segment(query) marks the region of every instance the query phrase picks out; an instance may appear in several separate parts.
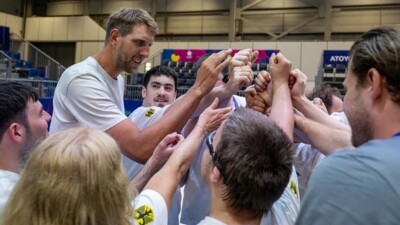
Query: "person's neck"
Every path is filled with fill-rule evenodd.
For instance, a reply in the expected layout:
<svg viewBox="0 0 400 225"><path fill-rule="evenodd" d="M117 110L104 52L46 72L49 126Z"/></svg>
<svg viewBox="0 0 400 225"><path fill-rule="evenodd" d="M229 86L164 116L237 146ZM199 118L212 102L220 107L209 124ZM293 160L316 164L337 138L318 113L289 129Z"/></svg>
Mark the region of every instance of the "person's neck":
<svg viewBox="0 0 400 225"><path fill-rule="evenodd" d="M117 79L118 76L121 71L117 69L115 64L114 61L113 54L112 50L108 47L104 47L103 49L99 51L96 55L93 56L94 58L108 75L110 75L113 79Z"/></svg>
<svg viewBox="0 0 400 225"><path fill-rule="evenodd" d="M15 173L19 173L21 169L21 161L19 157L18 157L16 153L20 152L16 149L9 148L5 149L4 146L0 146L0 169L10 171ZM11 149L13 150L8 150Z"/></svg>
<svg viewBox="0 0 400 225"><path fill-rule="evenodd" d="M218 220L226 224L233 225L238 225L242 224L251 225L259 225L261 221L262 215L257 216L251 215L244 213L240 213L227 207L225 203L220 196L222 196L221 193L217 195L213 194L211 194L211 200L212 198L210 214L209 216Z"/></svg>
<svg viewBox="0 0 400 225"><path fill-rule="evenodd" d="M400 105L391 101L389 102L383 106L381 110L375 114L374 119L374 139L385 139L393 137L396 133L400 132L400 116L399 118L400 110Z"/></svg>

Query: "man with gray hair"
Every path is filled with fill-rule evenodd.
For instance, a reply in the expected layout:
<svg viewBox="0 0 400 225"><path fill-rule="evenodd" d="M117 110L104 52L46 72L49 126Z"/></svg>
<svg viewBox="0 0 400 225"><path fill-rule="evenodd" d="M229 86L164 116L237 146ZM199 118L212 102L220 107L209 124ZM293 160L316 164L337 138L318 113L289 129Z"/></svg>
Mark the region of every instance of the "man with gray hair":
<svg viewBox="0 0 400 225"><path fill-rule="evenodd" d="M222 51L213 55L203 63L193 86L180 100L174 102L162 118L151 126L141 130L125 114L123 98L124 90L124 81L120 74L124 72L131 73L138 69L143 60L148 57L150 48L158 31L157 25L153 18L145 11L141 9L130 9L124 8L110 15L107 25L105 43L104 47L96 54L79 63L71 66L62 74L55 91L53 102L54 107L53 118L50 128L50 133L54 133L74 126L83 125L104 131L111 135L118 143L123 154L136 161L142 163L146 162L159 142L169 133L180 131L201 100L214 86L218 78L218 74L229 62L228 56L231 51Z"/></svg>

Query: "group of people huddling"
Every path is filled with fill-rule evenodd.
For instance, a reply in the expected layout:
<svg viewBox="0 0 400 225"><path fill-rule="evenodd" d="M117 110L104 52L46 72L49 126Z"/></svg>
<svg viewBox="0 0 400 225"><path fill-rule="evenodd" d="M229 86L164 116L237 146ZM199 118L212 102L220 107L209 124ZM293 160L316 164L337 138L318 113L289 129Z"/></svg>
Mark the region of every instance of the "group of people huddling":
<svg viewBox="0 0 400 225"><path fill-rule="evenodd" d="M300 70L292 68L290 60L281 53L270 55L268 70L255 75L251 69L258 56L257 50L243 49L231 57L231 49L203 56L195 65L196 81L186 94L177 98L177 74L171 67L157 65L145 74L142 89L143 105L129 115L125 115L123 96L124 90L123 72L133 73L148 55L159 27L145 10L124 8L110 15L107 25L104 48L93 56L68 68L59 79L54 95L52 116L44 110L33 87L23 82L9 81L0 83L0 225L67 225L188 224L216 225L226 224L400 224L400 187L398 180L400 149L400 29L394 26L376 27L363 34L350 49L350 61L346 73L344 102L337 89L323 84L314 88L313 93L306 93L307 76ZM245 97L235 95L240 89L244 89Z"/></svg>

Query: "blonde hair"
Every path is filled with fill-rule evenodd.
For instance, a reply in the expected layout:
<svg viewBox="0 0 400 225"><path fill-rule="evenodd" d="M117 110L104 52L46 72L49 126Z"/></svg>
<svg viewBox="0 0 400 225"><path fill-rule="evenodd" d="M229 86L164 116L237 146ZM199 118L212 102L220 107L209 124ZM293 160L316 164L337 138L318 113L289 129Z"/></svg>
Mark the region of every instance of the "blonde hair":
<svg viewBox="0 0 400 225"><path fill-rule="evenodd" d="M96 130L81 127L67 130L51 136L36 147L29 159L25 168L22 173L20 178L11 195L3 215L3 219L0 224L7 225L87 225L126 225L130 224L129 218L134 214L131 203L132 196L128 188L129 182L120 162L120 153L117 143L106 133Z"/></svg>

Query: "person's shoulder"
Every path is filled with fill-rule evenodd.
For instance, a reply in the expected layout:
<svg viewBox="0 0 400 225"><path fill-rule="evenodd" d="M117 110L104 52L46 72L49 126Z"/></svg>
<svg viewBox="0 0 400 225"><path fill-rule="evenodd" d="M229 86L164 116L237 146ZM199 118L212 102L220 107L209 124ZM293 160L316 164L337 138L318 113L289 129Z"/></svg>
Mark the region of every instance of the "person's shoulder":
<svg viewBox="0 0 400 225"><path fill-rule="evenodd" d="M341 179L348 174L346 171L353 170L361 165L354 161L356 150L340 150L342 151L335 152L325 157L319 163L314 169L313 174L312 172L310 183L309 181L309 186L312 186L314 182L318 185L322 180L327 181L324 183L334 183Z"/></svg>
<svg viewBox="0 0 400 225"><path fill-rule="evenodd" d="M97 68L96 68L98 64L96 60L92 57L89 57L82 61L72 65L66 69L60 78L60 80L70 79L86 75L95 75L100 72L98 72Z"/></svg>
<svg viewBox="0 0 400 225"><path fill-rule="evenodd" d="M143 222L147 221L148 223L153 222L153 224L167 224L168 218L168 209L165 201L163 197L158 192L148 189L144 189L139 195L135 197L134 203L135 213L134 224L146 224Z"/></svg>
<svg viewBox="0 0 400 225"><path fill-rule="evenodd" d="M166 110L168 107L169 106L161 107L154 106L148 107L140 106L132 112L129 116L129 118L134 119L139 117L140 118L147 118L149 119L161 113L163 114Z"/></svg>
<svg viewBox="0 0 400 225"><path fill-rule="evenodd" d="M0 196L6 194L4 195L9 195L19 179L19 175L13 172L5 170L1 170L0 168Z"/></svg>

